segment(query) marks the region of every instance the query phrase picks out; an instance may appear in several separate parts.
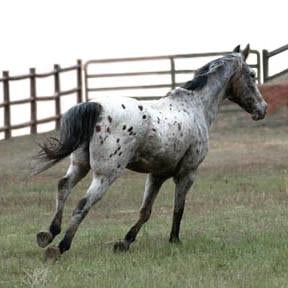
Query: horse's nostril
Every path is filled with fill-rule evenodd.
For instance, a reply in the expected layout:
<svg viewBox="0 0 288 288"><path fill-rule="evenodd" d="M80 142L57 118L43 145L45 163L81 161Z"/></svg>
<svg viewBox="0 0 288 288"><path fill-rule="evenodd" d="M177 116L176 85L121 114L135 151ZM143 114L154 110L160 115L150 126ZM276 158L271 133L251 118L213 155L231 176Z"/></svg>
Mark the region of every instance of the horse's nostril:
<svg viewBox="0 0 288 288"><path fill-rule="evenodd" d="M268 106L266 102L263 104L263 114L266 115L267 110Z"/></svg>

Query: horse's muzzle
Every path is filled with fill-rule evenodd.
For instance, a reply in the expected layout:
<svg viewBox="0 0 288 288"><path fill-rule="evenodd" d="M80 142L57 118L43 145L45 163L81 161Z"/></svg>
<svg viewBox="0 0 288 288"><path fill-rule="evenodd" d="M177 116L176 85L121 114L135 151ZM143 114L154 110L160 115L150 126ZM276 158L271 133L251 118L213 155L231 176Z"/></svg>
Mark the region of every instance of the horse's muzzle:
<svg viewBox="0 0 288 288"><path fill-rule="evenodd" d="M262 102L264 103L259 104L257 108L253 111L252 115L252 119L255 120L255 121L264 119L266 115L267 111L267 106L268 106L266 102Z"/></svg>

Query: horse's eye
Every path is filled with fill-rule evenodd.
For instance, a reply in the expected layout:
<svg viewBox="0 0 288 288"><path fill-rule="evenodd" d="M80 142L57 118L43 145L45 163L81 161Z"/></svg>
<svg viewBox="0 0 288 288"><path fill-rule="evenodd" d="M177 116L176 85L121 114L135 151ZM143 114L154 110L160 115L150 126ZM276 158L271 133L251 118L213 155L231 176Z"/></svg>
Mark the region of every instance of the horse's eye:
<svg viewBox="0 0 288 288"><path fill-rule="evenodd" d="M250 73L250 77L254 79L256 78L256 74L255 71L251 71Z"/></svg>

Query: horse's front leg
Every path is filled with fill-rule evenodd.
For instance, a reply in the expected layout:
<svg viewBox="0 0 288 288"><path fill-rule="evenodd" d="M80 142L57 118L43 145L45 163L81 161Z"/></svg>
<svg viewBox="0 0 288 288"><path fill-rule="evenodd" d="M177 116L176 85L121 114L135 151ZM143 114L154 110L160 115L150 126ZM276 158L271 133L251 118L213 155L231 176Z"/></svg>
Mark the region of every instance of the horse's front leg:
<svg viewBox="0 0 288 288"><path fill-rule="evenodd" d="M185 176L174 177L174 179L176 186L175 191L174 206L173 219L172 228L171 230L169 242L177 243L180 242L179 235L181 221L183 214L185 205L185 201L187 193L191 187L194 181L195 176L195 172L191 172L193 173L186 174Z"/></svg>
<svg viewBox="0 0 288 288"><path fill-rule="evenodd" d="M63 215L64 205L70 193L72 188L84 177L85 177L90 169L89 163L80 165L75 163L71 162L69 168L65 176L59 180L58 185L58 191L56 199L56 208L50 225L47 231L40 231L37 235L37 242L39 246L43 248L47 246L61 231L62 215Z"/></svg>
<svg viewBox="0 0 288 288"><path fill-rule="evenodd" d="M146 179L144 195L141 207L140 209L138 221L133 225L125 236L123 240L115 243L114 247L114 251L127 251L131 243L135 241L137 235L144 223L147 222L150 217L154 201L159 192L160 188L163 183L167 178L157 177L151 174L149 174Z"/></svg>

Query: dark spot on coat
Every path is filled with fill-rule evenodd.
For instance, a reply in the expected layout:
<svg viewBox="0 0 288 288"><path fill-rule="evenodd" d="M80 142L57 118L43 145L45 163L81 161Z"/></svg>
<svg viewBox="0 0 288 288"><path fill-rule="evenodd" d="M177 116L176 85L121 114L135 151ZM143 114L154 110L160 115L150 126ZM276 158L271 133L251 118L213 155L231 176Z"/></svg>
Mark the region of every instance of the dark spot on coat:
<svg viewBox="0 0 288 288"><path fill-rule="evenodd" d="M142 118L145 119L146 119L146 115L143 115Z"/></svg>
<svg viewBox="0 0 288 288"><path fill-rule="evenodd" d="M121 156L122 154L122 152L118 152L120 153L117 155Z"/></svg>
<svg viewBox="0 0 288 288"><path fill-rule="evenodd" d="M156 132L156 129L154 128L151 129L153 130L151 131Z"/></svg>
<svg viewBox="0 0 288 288"><path fill-rule="evenodd" d="M107 131L109 133L111 133L110 128L108 126Z"/></svg>
<svg viewBox="0 0 288 288"><path fill-rule="evenodd" d="M118 144L120 141L120 139L118 137L116 141Z"/></svg>
<svg viewBox="0 0 288 288"><path fill-rule="evenodd" d="M112 158L113 154L110 154L109 157Z"/></svg>
<svg viewBox="0 0 288 288"><path fill-rule="evenodd" d="M100 132L101 130L101 126L97 125L96 126L96 132Z"/></svg>
<svg viewBox="0 0 288 288"><path fill-rule="evenodd" d="M126 125L123 125L122 129L125 130L126 129Z"/></svg>
<svg viewBox="0 0 288 288"><path fill-rule="evenodd" d="M117 168L120 168L122 166L119 164L118 163Z"/></svg>
<svg viewBox="0 0 288 288"><path fill-rule="evenodd" d="M132 130L129 134L129 136L133 135L133 131Z"/></svg>
<svg viewBox="0 0 288 288"><path fill-rule="evenodd" d="M138 105L139 110L142 111L143 110L143 106L142 105Z"/></svg>
<svg viewBox="0 0 288 288"><path fill-rule="evenodd" d="M179 132L181 129L181 125L182 124L178 123L178 128Z"/></svg>
<svg viewBox="0 0 288 288"><path fill-rule="evenodd" d="M101 139L100 144L103 145L104 141L102 140Z"/></svg>
<svg viewBox="0 0 288 288"><path fill-rule="evenodd" d="M108 120L111 124L112 121L112 117L110 116L108 116Z"/></svg>
<svg viewBox="0 0 288 288"><path fill-rule="evenodd" d="M160 119L161 118L157 117L157 123L160 124Z"/></svg>
<svg viewBox="0 0 288 288"><path fill-rule="evenodd" d="M137 133L135 132L134 131L133 136L136 136Z"/></svg>
<svg viewBox="0 0 288 288"><path fill-rule="evenodd" d="M121 104L122 108L125 109L126 109L125 105L123 104Z"/></svg>
<svg viewBox="0 0 288 288"><path fill-rule="evenodd" d="M132 125L128 130L128 132L131 132L133 129Z"/></svg>

